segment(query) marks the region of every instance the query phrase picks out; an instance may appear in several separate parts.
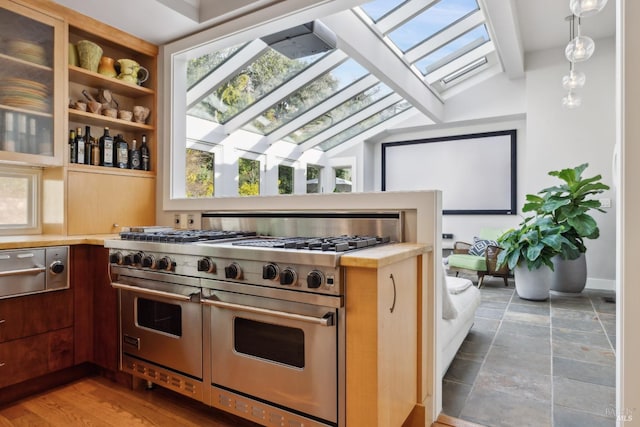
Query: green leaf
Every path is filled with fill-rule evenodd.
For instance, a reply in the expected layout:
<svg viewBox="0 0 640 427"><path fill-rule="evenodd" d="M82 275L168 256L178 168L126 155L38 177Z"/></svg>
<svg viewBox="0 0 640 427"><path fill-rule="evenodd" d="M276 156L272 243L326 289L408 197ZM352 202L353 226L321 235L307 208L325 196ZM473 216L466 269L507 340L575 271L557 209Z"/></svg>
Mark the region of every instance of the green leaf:
<svg viewBox="0 0 640 427"><path fill-rule="evenodd" d="M568 224L575 229L578 235L585 237L590 235L594 233L597 228L597 224L595 220L591 216L587 214L582 214L571 218L567 220Z"/></svg>

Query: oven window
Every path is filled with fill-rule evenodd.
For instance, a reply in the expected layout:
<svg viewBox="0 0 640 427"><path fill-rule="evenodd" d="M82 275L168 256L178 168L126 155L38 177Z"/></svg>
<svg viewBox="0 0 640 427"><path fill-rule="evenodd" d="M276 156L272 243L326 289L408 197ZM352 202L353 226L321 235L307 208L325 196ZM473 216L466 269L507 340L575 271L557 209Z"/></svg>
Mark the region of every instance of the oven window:
<svg viewBox="0 0 640 427"><path fill-rule="evenodd" d="M234 320L234 336L235 350L241 353L299 368L305 367L304 352L304 333L301 329L265 323L237 317Z"/></svg>
<svg viewBox="0 0 640 427"><path fill-rule="evenodd" d="M138 325L144 327L180 337L182 334L182 321L181 306L176 304L172 304L141 298L137 298L137 319Z"/></svg>

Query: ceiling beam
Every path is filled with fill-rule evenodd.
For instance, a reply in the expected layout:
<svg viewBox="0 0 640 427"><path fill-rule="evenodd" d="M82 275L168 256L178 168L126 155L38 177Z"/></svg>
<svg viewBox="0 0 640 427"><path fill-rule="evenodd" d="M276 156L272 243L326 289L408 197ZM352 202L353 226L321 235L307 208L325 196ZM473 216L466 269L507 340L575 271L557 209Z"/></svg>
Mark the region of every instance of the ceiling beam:
<svg viewBox="0 0 640 427"><path fill-rule="evenodd" d="M428 84L433 84L480 58L488 55L495 51L494 44L490 41L481 45L444 66L439 68L426 76L425 79Z"/></svg>
<svg viewBox="0 0 640 427"><path fill-rule="evenodd" d="M484 4L488 23L488 28L490 35L496 46L500 60L508 77L512 79L524 78L524 52L515 4L513 0L482 0Z"/></svg>
<svg viewBox="0 0 640 427"><path fill-rule="evenodd" d="M424 114L435 122L441 122L443 115L443 102L430 89L410 66L395 54L391 48L364 22L352 11L348 10L323 18L322 22L336 34L338 47L358 62Z"/></svg>

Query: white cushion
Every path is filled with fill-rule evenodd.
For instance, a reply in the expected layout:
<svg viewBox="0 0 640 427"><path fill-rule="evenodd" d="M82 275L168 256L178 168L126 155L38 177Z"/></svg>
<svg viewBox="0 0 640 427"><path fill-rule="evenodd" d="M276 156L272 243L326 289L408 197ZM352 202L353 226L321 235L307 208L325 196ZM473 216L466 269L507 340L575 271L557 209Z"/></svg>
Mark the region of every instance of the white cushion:
<svg viewBox="0 0 640 427"><path fill-rule="evenodd" d="M458 314L457 310L452 301L448 290L447 281L448 277L446 276L445 269L441 268L442 273L440 278L441 282L442 306L442 318L446 320L450 320L456 318Z"/></svg>
<svg viewBox="0 0 640 427"><path fill-rule="evenodd" d="M457 277L447 276L446 279L447 287L450 294L458 294L464 291L473 285L471 280L463 278Z"/></svg>

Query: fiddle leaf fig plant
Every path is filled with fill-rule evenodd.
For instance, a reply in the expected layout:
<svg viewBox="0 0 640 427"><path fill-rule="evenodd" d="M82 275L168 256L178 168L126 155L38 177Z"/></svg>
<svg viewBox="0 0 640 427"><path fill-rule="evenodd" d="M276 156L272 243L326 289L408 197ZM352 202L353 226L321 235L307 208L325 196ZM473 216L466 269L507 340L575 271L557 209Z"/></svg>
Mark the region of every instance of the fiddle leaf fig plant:
<svg viewBox="0 0 640 427"><path fill-rule="evenodd" d="M588 166L587 162L576 167L549 172L549 175L559 178L564 183L543 189L536 195L526 195L527 202L523 208L523 212L534 212L539 216L550 218L554 224L563 226L564 230L562 234L572 245L565 245L560 255L565 259L576 259L585 251L584 238L595 239L599 237L599 229L595 220L588 212L593 209L605 213L601 208L601 202L592 197L611 188L600 181L602 178L600 174L589 178L583 178L582 174Z"/></svg>
<svg viewBox="0 0 640 427"><path fill-rule="evenodd" d="M506 263L511 271L520 263L526 263L529 270L540 268L546 265L552 270L554 269L552 258L564 250L576 248L572 242L564 236L565 226L556 224L551 217L536 216L525 218L518 228L509 230L497 240L502 249L498 256L498 265L502 267Z"/></svg>

